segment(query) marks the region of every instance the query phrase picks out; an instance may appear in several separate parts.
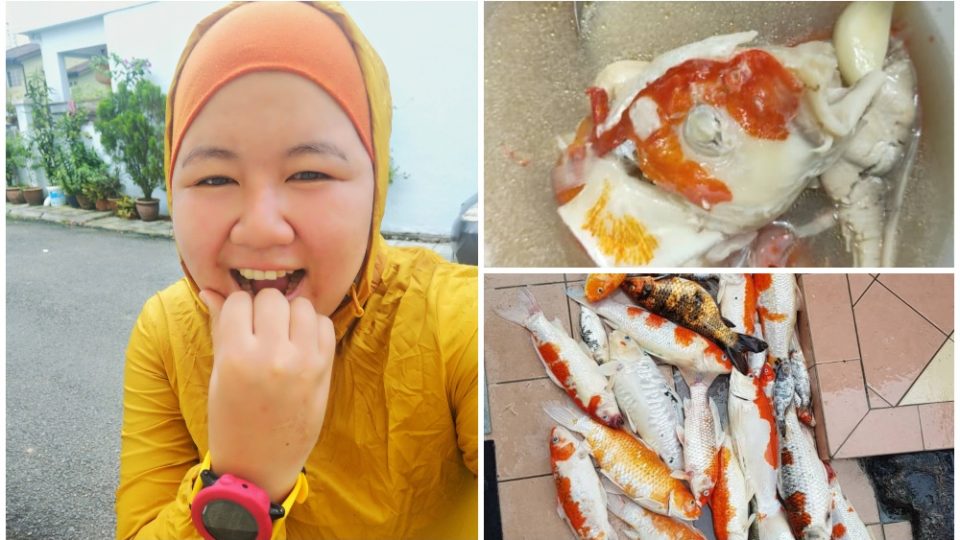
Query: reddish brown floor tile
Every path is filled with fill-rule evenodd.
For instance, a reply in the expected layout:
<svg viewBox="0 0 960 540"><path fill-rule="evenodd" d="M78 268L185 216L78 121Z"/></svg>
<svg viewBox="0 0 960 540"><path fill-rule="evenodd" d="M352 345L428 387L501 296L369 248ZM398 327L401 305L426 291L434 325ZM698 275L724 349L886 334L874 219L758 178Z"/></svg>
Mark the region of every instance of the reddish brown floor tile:
<svg viewBox="0 0 960 540"><path fill-rule="evenodd" d="M572 533L567 525L559 516L557 510L555 482L552 476L547 476L507 482L498 483L503 538L510 540L536 540L550 538L562 539L571 537Z"/></svg>
<svg viewBox="0 0 960 540"><path fill-rule="evenodd" d="M920 422L923 436L924 448L928 450L954 448L954 424L953 401L949 402L919 405Z"/></svg>
<svg viewBox="0 0 960 540"><path fill-rule="evenodd" d="M939 349L944 340L943 334L885 288L873 286L864 295L855 308L855 313L866 383L890 404L898 404L901 399L930 360Z"/></svg>
<svg viewBox="0 0 960 540"><path fill-rule="evenodd" d="M550 401L561 401L575 407L563 391L546 378L541 380L494 385L490 386L490 407L492 434L496 444L496 459L500 481L546 474L550 473L548 440L550 431L555 424L542 409L543 404Z"/></svg>
<svg viewBox="0 0 960 540"><path fill-rule="evenodd" d="M838 450L869 409L859 362L849 361L820 365L816 366L819 393L823 408L820 416L823 420L830 455L835 455Z"/></svg>
<svg viewBox="0 0 960 540"><path fill-rule="evenodd" d="M855 304L866 290L873 283L874 279L870 274L848 274L848 279L850 287L850 295L853 302Z"/></svg>
<svg viewBox="0 0 960 540"><path fill-rule="evenodd" d="M517 302L518 288L496 290L488 288L485 293L485 322L484 359L486 374L490 383L546 377L546 373L542 363L539 359L530 338L530 334L525 328L507 321L495 314L495 308ZM569 317L562 284L532 286L531 290L548 319L558 318L569 333L570 330Z"/></svg>
<svg viewBox="0 0 960 540"><path fill-rule="evenodd" d="M907 521L883 525L885 540L913 540L911 523L908 521Z"/></svg>
<svg viewBox="0 0 960 540"><path fill-rule="evenodd" d="M842 492L846 496L865 524L877 523L880 521L876 498L873 487L868 477L860 466L857 459L839 459L832 460L830 464L836 472Z"/></svg>
<svg viewBox="0 0 960 540"><path fill-rule="evenodd" d="M953 284L954 278L952 274L883 274L877 279L946 334L952 332L954 327Z"/></svg>
<svg viewBox="0 0 960 540"><path fill-rule="evenodd" d="M806 315L813 347L814 359L818 364L856 359L860 357L850 300L848 284L845 276L841 274L808 274L801 277Z"/></svg>
<svg viewBox="0 0 960 540"><path fill-rule="evenodd" d="M872 409L888 408L893 406L887 402L872 389L868 388L867 390L870 407Z"/></svg>
<svg viewBox="0 0 960 540"><path fill-rule="evenodd" d="M834 455L838 458L849 458L921 451L923 449L918 412L914 406L876 409L869 412L842 446Z"/></svg>
<svg viewBox="0 0 960 540"><path fill-rule="evenodd" d="M588 274L565 274L565 280L569 283L585 282Z"/></svg>
<svg viewBox="0 0 960 540"><path fill-rule="evenodd" d="M553 273L549 274L485 274L485 287L489 289L494 289L508 287L514 287L522 285L533 285L553 283L562 283L564 280L564 274L560 273Z"/></svg>

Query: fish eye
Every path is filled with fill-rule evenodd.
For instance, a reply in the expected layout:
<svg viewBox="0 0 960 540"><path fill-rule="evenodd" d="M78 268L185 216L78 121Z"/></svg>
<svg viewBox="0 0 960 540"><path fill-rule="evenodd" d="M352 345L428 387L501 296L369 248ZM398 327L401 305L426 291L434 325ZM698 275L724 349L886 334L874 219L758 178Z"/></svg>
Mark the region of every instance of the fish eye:
<svg viewBox="0 0 960 540"><path fill-rule="evenodd" d="M558 443L560 440L559 436L556 436L556 435L552 437L552 442L554 443Z"/></svg>

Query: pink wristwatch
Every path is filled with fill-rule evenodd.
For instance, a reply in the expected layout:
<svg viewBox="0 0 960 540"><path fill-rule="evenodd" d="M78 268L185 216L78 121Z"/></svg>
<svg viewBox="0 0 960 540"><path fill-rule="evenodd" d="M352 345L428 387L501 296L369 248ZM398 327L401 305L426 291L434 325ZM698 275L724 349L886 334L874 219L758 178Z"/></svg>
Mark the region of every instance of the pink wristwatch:
<svg viewBox="0 0 960 540"><path fill-rule="evenodd" d="M284 518L295 502L302 502L307 498L308 490L304 473L300 474L292 491L282 504L273 503L266 492L254 484L231 474L224 474L219 477L210 470L210 457L208 453L202 463L200 473L194 486L193 497L190 507L192 520L197 530L205 540L270 540L274 529L274 521Z"/></svg>

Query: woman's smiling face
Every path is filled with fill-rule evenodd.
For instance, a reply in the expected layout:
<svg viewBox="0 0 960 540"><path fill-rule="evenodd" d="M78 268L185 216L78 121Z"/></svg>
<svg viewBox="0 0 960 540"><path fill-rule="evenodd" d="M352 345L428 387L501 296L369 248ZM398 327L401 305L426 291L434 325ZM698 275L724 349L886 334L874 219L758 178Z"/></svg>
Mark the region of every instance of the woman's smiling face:
<svg viewBox="0 0 960 540"><path fill-rule="evenodd" d="M329 316L340 304L363 263L369 239L373 211L374 175L372 162L351 120L330 95L311 81L287 72L254 72L231 81L213 95L189 127L180 144L172 178L172 211L174 230L181 257L198 286L226 296L237 290L256 291L266 285L284 289L288 299L298 296L309 298L318 312ZM250 270L295 272L268 284L262 280L272 277L252 274Z"/></svg>

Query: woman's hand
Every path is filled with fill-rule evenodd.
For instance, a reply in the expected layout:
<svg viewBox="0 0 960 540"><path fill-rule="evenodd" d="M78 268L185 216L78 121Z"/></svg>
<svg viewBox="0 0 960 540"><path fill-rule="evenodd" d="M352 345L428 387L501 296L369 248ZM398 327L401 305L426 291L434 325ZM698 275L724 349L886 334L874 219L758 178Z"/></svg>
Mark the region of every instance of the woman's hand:
<svg viewBox="0 0 960 540"><path fill-rule="evenodd" d="M201 298L210 310L213 336L214 360L208 399L208 437L213 470L218 474L230 473L253 483L266 491L274 502L281 502L292 488L319 436L326 410L336 342L332 323L328 317L316 313L310 301L305 298L296 298L289 303L278 289L269 288L260 291L254 299L248 292L234 292L226 299L211 290L201 291Z"/></svg>

